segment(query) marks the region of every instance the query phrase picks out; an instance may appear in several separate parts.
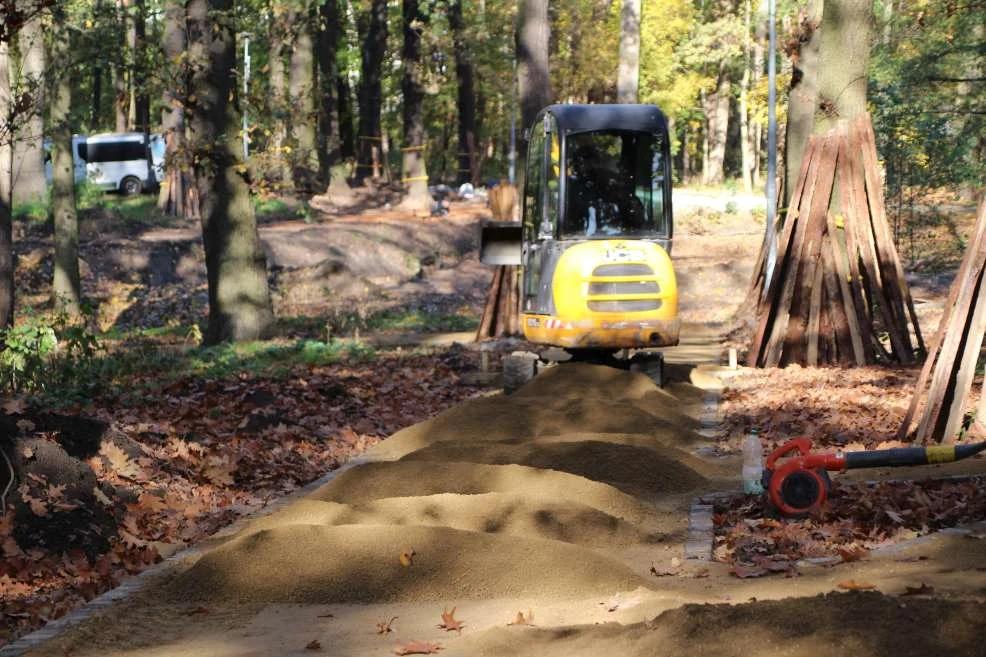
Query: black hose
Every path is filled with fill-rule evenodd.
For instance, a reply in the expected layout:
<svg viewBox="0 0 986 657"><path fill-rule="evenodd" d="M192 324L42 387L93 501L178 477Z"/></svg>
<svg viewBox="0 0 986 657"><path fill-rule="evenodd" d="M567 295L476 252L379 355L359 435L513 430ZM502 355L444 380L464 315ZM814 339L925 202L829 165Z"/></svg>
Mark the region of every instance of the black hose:
<svg viewBox="0 0 986 657"><path fill-rule="evenodd" d="M877 467L899 467L951 462L966 458L982 451L986 450L986 442L964 445L946 445L925 447L896 448L892 449L852 452L845 453L845 469L851 469Z"/></svg>

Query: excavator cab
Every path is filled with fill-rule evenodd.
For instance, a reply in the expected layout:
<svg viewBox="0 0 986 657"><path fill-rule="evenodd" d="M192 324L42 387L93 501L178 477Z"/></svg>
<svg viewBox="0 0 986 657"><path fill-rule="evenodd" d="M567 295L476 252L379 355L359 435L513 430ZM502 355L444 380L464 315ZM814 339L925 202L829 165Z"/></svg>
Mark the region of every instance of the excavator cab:
<svg viewBox="0 0 986 657"><path fill-rule="evenodd" d="M530 130L521 223L490 222L482 227L481 261L490 265L522 265L521 322L525 337L532 342L575 350L612 350L677 345L680 327L677 285L670 257L673 233L670 152L666 118L654 105L551 105L540 112Z"/></svg>

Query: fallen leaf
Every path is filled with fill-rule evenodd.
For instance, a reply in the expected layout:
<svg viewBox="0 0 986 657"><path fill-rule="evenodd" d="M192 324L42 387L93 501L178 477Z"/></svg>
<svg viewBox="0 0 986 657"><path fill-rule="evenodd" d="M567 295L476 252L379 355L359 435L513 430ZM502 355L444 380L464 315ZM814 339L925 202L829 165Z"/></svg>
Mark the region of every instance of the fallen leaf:
<svg viewBox="0 0 986 657"><path fill-rule="evenodd" d="M767 575L769 571L765 568L758 566L747 566L740 564L736 564L730 569L729 573L739 578L752 578L761 577Z"/></svg>
<svg viewBox="0 0 986 657"><path fill-rule="evenodd" d="M406 644L395 644L393 651L396 655L429 654L435 654L441 650L441 645L432 643L420 641L412 641Z"/></svg>
<svg viewBox="0 0 986 657"><path fill-rule="evenodd" d="M318 615L317 618L335 618L335 616L333 614L330 613L326 614Z"/></svg>
<svg viewBox="0 0 986 657"><path fill-rule="evenodd" d="M709 568L701 568L693 572L692 577L697 579L701 578L705 578L709 577L710 573Z"/></svg>
<svg viewBox="0 0 986 657"><path fill-rule="evenodd" d="M207 614L210 612L205 606L199 606L186 612L185 616L191 616Z"/></svg>
<svg viewBox="0 0 986 657"><path fill-rule="evenodd" d="M388 621L381 621L377 623L377 634L384 634L389 633L393 631L391 625L399 617L395 616Z"/></svg>
<svg viewBox="0 0 986 657"><path fill-rule="evenodd" d="M849 563L861 560L869 556L870 552L866 549L861 547L854 547L852 548L839 548L837 551L841 557L843 562Z"/></svg>
<svg viewBox="0 0 986 657"><path fill-rule="evenodd" d="M22 454L25 459L31 459L34 455L34 451L32 448L25 446L22 450Z"/></svg>
<svg viewBox="0 0 986 657"><path fill-rule="evenodd" d="M903 596L920 595L929 595L934 593L934 588L931 586L924 583L917 587L907 586L906 585L904 593L900 594Z"/></svg>
<svg viewBox="0 0 986 657"><path fill-rule="evenodd" d="M461 630L465 624L453 617L457 607L453 607L451 611L443 610L441 615L442 623L436 626L447 631L456 631L461 635Z"/></svg>
<svg viewBox="0 0 986 657"><path fill-rule="evenodd" d="M320 642L316 639L311 640L305 647L305 649L310 650L321 650L322 646Z"/></svg>
<svg viewBox="0 0 986 657"><path fill-rule="evenodd" d="M2 408L5 413L9 415L22 414L26 412L27 408L27 400L24 398L18 398L16 399L11 399L3 403Z"/></svg>
<svg viewBox="0 0 986 657"><path fill-rule="evenodd" d="M682 571L680 565L675 565L672 560L672 565L668 567L662 567L658 568L653 563L650 568L650 573L657 577L663 577L679 575Z"/></svg>
<svg viewBox="0 0 986 657"><path fill-rule="evenodd" d="M412 547L408 550L404 551L400 553L399 557L399 561L401 565L407 567L413 565L413 559L416 553Z"/></svg>
<svg viewBox="0 0 986 657"><path fill-rule="evenodd" d="M873 584L862 582L857 582L854 580L846 580L838 584L839 588L847 590L872 590L876 588Z"/></svg>
<svg viewBox="0 0 986 657"><path fill-rule="evenodd" d="M517 616L513 622L508 623L508 625L520 625L533 626L533 614L531 610L529 610L526 618L522 611L517 611Z"/></svg>

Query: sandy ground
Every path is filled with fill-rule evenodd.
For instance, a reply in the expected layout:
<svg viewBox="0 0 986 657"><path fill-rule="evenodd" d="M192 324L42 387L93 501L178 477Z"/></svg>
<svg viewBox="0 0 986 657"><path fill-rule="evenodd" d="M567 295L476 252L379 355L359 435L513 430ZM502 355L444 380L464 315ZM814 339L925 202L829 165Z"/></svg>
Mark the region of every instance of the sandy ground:
<svg viewBox="0 0 986 657"><path fill-rule="evenodd" d="M399 433L368 454L383 461L359 465L287 508L252 523L238 536L212 549L197 561L183 563L132 600L50 642L31 656L141 656L384 655L413 640L439 644L446 655L722 655L986 655L986 552L981 539L948 535L874 553L868 559L831 568L806 565L798 578L736 579L724 564L686 561L678 576L654 577L650 567L665 568L682 557L688 508L696 495L735 484L727 479L738 467L734 460L704 458L696 450L708 444L696 430L703 392L684 382L659 390L644 376L595 366L563 365L547 371L513 396L473 400ZM438 628L442 612L453 608L464 626L459 633ZM874 588L868 592L840 592L839 584L851 580ZM924 584L935 596L899 597L906 589ZM389 633L377 634L377 624L394 619ZM532 625L513 625L520 611Z"/></svg>

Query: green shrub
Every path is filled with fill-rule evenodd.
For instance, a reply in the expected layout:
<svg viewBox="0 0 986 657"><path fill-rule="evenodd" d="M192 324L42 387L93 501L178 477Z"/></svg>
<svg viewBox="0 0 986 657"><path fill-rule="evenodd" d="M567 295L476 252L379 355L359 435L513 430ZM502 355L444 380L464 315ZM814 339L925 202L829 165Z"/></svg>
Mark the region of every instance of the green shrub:
<svg viewBox="0 0 986 657"><path fill-rule="evenodd" d="M66 313L59 313L50 317L34 317L29 310L27 319L18 325L0 332L0 388L14 393L51 391L55 388L89 381L94 358L101 347L97 338L82 322L72 321Z"/></svg>

